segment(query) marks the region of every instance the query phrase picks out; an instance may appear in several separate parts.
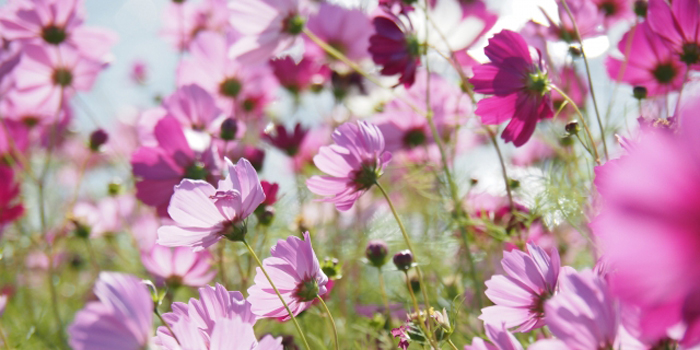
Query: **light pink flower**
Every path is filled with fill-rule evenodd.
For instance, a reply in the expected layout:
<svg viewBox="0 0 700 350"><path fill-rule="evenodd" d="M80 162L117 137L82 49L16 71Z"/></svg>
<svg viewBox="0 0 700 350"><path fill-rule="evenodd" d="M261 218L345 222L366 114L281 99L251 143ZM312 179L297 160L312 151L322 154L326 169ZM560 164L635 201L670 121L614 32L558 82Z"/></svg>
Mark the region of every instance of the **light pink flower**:
<svg viewBox="0 0 700 350"><path fill-rule="evenodd" d="M295 46L303 50L303 40L299 35L303 29L305 20L301 15L300 0L243 0L231 5L231 14L230 19L232 27L243 35L232 46L229 52L230 56L245 64L258 64L276 56Z"/></svg>
<svg viewBox="0 0 700 350"><path fill-rule="evenodd" d="M544 326L544 302L553 295L556 289L560 266L560 260L558 252L554 249L551 257L542 249L529 242L527 246L529 254L516 250L509 252L504 251L501 263L508 276L496 275L486 282L487 289L485 293L489 299L497 305L482 309L482 315L478 317L487 323L496 324L504 323L507 328L517 327L516 332L526 332Z"/></svg>
<svg viewBox="0 0 700 350"><path fill-rule="evenodd" d="M218 135L223 118L221 110L216 106L214 98L205 90L198 85L194 84L188 84L180 87L171 95L163 101L163 106L167 113L166 115L171 116L178 120L183 126L195 130L208 132L212 134Z"/></svg>
<svg viewBox="0 0 700 350"><path fill-rule="evenodd" d="M274 91L279 86L269 67L261 60L254 65L246 66L235 60L230 59L227 52L229 43L226 38L215 33L206 32L200 34L190 47L191 56L182 60L177 70L177 82L178 86L197 84L214 96L218 106L226 116L243 119L250 114L254 116L260 115L267 104L274 99Z"/></svg>
<svg viewBox="0 0 700 350"><path fill-rule="evenodd" d="M600 14L603 18L604 26L609 29L621 21L633 20L635 18L634 7L634 0L591 0L598 8Z"/></svg>
<svg viewBox="0 0 700 350"><path fill-rule="evenodd" d="M646 88L649 96L658 96L679 90L682 85L687 68L685 64L679 60L678 56L670 47L664 39L653 31L648 21L634 27L622 37L618 45L619 52L626 53L629 40L629 56L619 59L609 56L606 62L608 75L614 80L618 79L633 86L641 86Z"/></svg>
<svg viewBox="0 0 700 350"><path fill-rule="evenodd" d="M154 305L149 291L140 279L128 274L113 272L101 272L93 291L99 301L89 302L82 310L77 313L73 322L68 328L70 347L77 350L92 349L138 350L148 346L152 333L153 311Z"/></svg>
<svg viewBox="0 0 700 350"><path fill-rule="evenodd" d="M356 61L368 57L369 37L373 34L372 25L368 16L358 9L351 9L330 3L322 2L319 7L318 12L310 17L307 25L308 29L324 41L341 52L350 59ZM322 51L322 49L313 44L317 51Z"/></svg>
<svg viewBox="0 0 700 350"><path fill-rule="evenodd" d="M554 157L556 153L553 147L547 143L538 139L534 139L522 147L518 148L513 155L512 160L513 165L520 166L529 166Z"/></svg>
<svg viewBox="0 0 700 350"><path fill-rule="evenodd" d="M344 123L335 130L332 136L335 145L320 147L319 154L314 157L315 166L331 176L314 176L306 181L307 186L311 192L327 197L319 200L327 202L333 202L338 210L347 211L353 206L354 202L372 186L382 174L385 167L391 159L391 153L385 151L385 144L383 135L377 126L364 121L359 121L355 123Z"/></svg>
<svg viewBox="0 0 700 350"><path fill-rule="evenodd" d="M255 170L247 159L241 158L235 166L226 158L228 173L226 178L218 182L218 189L205 181L185 179L176 187L168 209L171 218L175 221L175 225L162 226L158 231L158 244L171 247L186 246L193 247L195 251L201 250L214 244L224 237L234 240L241 240L245 237L246 229L246 218L252 214L259 204L265 200L265 195Z"/></svg>
<svg viewBox="0 0 700 350"><path fill-rule="evenodd" d="M271 248L271 257L264 259L263 265L291 311L295 316L310 307L317 296L326 294L328 279L321 269L311 243L310 234L306 232L303 240L295 236L291 236L284 240L278 240L277 244ZM248 299L251 304L251 311L260 317L271 317L289 320L289 315L260 268L258 266L255 278L255 284L248 289Z"/></svg>
<svg viewBox="0 0 700 350"><path fill-rule="evenodd" d="M555 85L567 94L576 104L581 110L585 110L586 101L588 93L588 87L585 80L578 74L573 66L569 66L567 65L560 69L558 73L552 78ZM552 98L554 110L559 111L560 108L565 101L564 97L558 91L552 91ZM567 104L559 113L559 116L566 117L574 115L575 111L571 105Z"/></svg>
<svg viewBox="0 0 700 350"><path fill-rule="evenodd" d="M480 100L477 105L476 115L480 116L483 124L490 125L496 125L510 119L509 124L504 130L501 136L506 142L512 142L517 147L521 146L529 140L540 120L553 117L551 96L548 91L549 80L541 58L534 61L524 40L519 34L508 30L503 30L489 40L489 44L485 49L485 54L490 58L491 62L474 68L474 77L469 80L474 86L475 92L494 96Z"/></svg>
<svg viewBox="0 0 700 350"><path fill-rule="evenodd" d="M83 224L87 225L90 230L91 237L100 237L108 233L118 233L122 228L124 222L133 211L136 203L132 195L122 195L114 197L105 197L95 204L85 201L78 202L73 209L73 216Z"/></svg>
<svg viewBox="0 0 700 350"><path fill-rule="evenodd" d="M624 305L640 308L640 330L645 339L658 339L667 335L669 328L680 324L689 328L681 344L688 347L700 343L700 339L692 335L700 326L700 313L694 312L700 308L700 268L700 222L697 215L700 210L700 184L697 180L700 169L700 143L695 133L700 127L700 118L696 118L700 105L697 96L689 95L686 103L682 104L677 115L680 124L678 133L662 129L653 129L643 134L641 140L628 149L628 154L597 168L595 184L600 196L600 210L591 227L601 243L606 258L614 272L609 275L611 289Z"/></svg>
<svg viewBox="0 0 700 350"><path fill-rule="evenodd" d="M146 62L142 60L135 60L133 63L132 61L129 77L133 82L140 85L144 85L148 78L148 67Z"/></svg>
<svg viewBox="0 0 700 350"><path fill-rule="evenodd" d="M499 327L488 322L484 324L485 332L491 343L488 343L481 338L473 338L471 346L465 345L464 350L523 350L522 346L516 338L509 332L504 323Z"/></svg>
<svg viewBox="0 0 700 350"><path fill-rule="evenodd" d="M187 1L178 3L174 1L169 3L163 12L163 27L160 33L166 40L179 50L189 50L190 46L199 34L206 32L214 32L218 34L223 34L231 30L228 19L230 15L228 5L225 0L206 0L199 2Z"/></svg>
<svg viewBox="0 0 700 350"><path fill-rule="evenodd" d="M141 252L141 258L142 262L147 271L157 278L158 284L166 283L170 287L184 285L192 287L199 287L208 283L215 277L216 271L212 269L212 262L213 258L209 252L205 250L197 252L193 252L191 248L185 247L170 248L155 244L148 252Z"/></svg>
<svg viewBox="0 0 700 350"><path fill-rule="evenodd" d="M603 34L601 28L602 19L599 15L597 5L591 0L567 0L566 2L576 22L581 38L585 39ZM559 20L561 21L558 23L552 20L545 12L549 25L548 31L550 40L562 40L568 43L577 42L577 39L571 19L563 5L561 0L557 0Z"/></svg>
<svg viewBox="0 0 700 350"><path fill-rule="evenodd" d="M75 50L68 47L51 48L32 44L24 46L22 58L19 65L14 70L16 89L10 98L17 104L27 104L37 106L38 110L56 114L60 106L65 105L65 101L77 91L86 91L90 90L99 72L104 68L104 64L94 60L83 57Z"/></svg>

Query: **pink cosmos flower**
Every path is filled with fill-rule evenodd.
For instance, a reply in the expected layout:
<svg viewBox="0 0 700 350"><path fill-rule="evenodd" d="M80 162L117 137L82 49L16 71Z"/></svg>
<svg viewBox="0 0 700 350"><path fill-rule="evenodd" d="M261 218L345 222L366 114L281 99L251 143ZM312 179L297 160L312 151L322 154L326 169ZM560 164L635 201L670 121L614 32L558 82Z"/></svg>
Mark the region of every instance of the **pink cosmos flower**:
<svg viewBox="0 0 700 350"><path fill-rule="evenodd" d="M24 214L24 207L18 197L20 193L20 184L15 182L13 169L7 166L0 166L0 233L2 233L2 228L7 224L16 220Z"/></svg>
<svg viewBox="0 0 700 350"><path fill-rule="evenodd" d="M88 349L142 349L148 346L152 333L153 311L154 305L148 288L137 278L128 274L113 272L101 272L93 290L98 300L90 302L81 310L77 313L73 322L68 328L70 347L77 350Z"/></svg>
<svg viewBox="0 0 700 350"><path fill-rule="evenodd" d="M17 157L19 153L25 152L29 145L29 130L24 124L18 121L7 119L9 118L0 118L0 159L7 157Z"/></svg>
<svg viewBox="0 0 700 350"><path fill-rule="evenodd" d="M533 134L538 121L553 116L551 96L548 91L549 80L540 56L535 63L522 36L509 30L503 30L490 39L485 51L491 62L474 68L474 77L469 80L474 86L474 92L495 96L482 99L478 102L475 113L480 116L483 124L492 125L499 124L509 119L511 120L500 136L507 142L512 142L517 147L521 146L527 142Z"/></svg>
<svg viewBox="0 0 700 350"><path fill-rule="evenodd" d="M20 63L14 70L16 89L10 98L16 103L37 106L39 110L43 110L55 114L61 106L65 105L65 101L76 91L90 91L98 73L105 67L103 63L81 56L79 52L67 47L52 48L31 44L23 47L23 55Z"/></svg>
<svg viewBox="0 0 700 350"><path fill-rule="evenodd" d="M633 20L635 16L634 9L634 0L591 0L597 7L599 12L603 17L604 26L609 29L616 24L622 21L629 20Z"/></svg>
<svg viewBox="0 0 700 350"><path fill-rule="evenodd" d="M196 151L190 146L180 123L173 117L165 117L159 121L154 130L154 135L158 144L157 146L142 146L132 155L131 162L134 176L137 177L136 185L136 197L147 205L156 207L161 216L167 216L168 204L173 193L173 188L184 179L206 179L213 181L218 170L218 162L212 149L208 146L202 151Z"/></svg>
<svg viewBox="0 0 700 350"><path fill-rule="evenodd" d="M197 252L193 252L189 247L182 247L170 248L155 244L150 251L141 253L141 259L144 266L149 273L156 277L158 284L166 284L171 287L183 285L194 287L199 287L208 283L215 277L216 271L212 269L212 262L213 258L209 252L205 250Z"/></svg>
<svg viewBox="0 0 700 350"><path fill-rule="evenodd" d="M572 271L563 275L560 281L560 292L545 303L546 323L552 333L567 346L557 347L561 349L581 350L596 349L619 349L616 343L619 325L619 314L617 306L604 280L589 269L579 272Z"/></svg>
<svg viewBox="0 0 700 350"><path fill-rule="evenodd" d="M101 28L83 26L85 12L82 0L36 0L34 1L14 1L9 4L7 10L0 13L0 28L2 28L3 37L8 40L19 40L25 43L68 46L79 51L81 56L89 57L98 60L102 60L117 40L117 33Z"/></svg>
<svg viewBox="0 0 700 350"><path fill-rule="evenodd" d="M236 291L230 292L223 286L217 283L214 287L206 286L199 288L200 299L191 298L188 303L176 302L172 304L172 312L163 314L163 318L169 325L175 336L164 326L160 326L157 330L155 344L166 349L227 349L254 350L281 349L281 338L273 338L269 336L262 339L259 345L253 330L253 326L256 322L256 316L250 312L251 307L240 292Z"/></svg>
<svg viewBox="0 0 700 350"><path fill-rule="evenodd" d="M359 121L355 123L345 123L338 127L333 134L334 145L321 147L318 154L314 158L315 165L322 171L331 176L313 176L306 181L307 186L311 192L326 197L319 201L333 202L338 210L345 211L349 210L358 198L372 186L382 174L386 166L391 159L391 153L385 151L384 137L378 127L365 121Z"/></svg>
<svg viewBox="0 0 700 350"><path fill-rule="evenodd" d="M292 166L295 172L302 172L306 167L313 166L313 159L319 151L321 147L326 145L330 140L331 131L330 127L323 125L309 130L307 135L300 144L298 152L292 159Z"/></svg>
<svg viewBox="0 0 700 350"><path fill-rule="evenodd" d="M198 85L194 84L190 84L181 86L170 96L163 101L163 106L167 112L166 116L171 116L178 120L182 125L188 128L199 131L203 131L218 135L223 117L220 109L216 106L214 98L205 90Z"/></svg>
<svg viewBox="0 0 700 350"><path fill-rule="evenodd" d="M351 9L330 3L322 2L319 7L318 12L310 17L307 25L308 29L324 41L342 53L351 60L356 61L368 57L369 38L372 34L371 24L369 19L360 9ZM313 44L316 50L323 51L314 44Z"/></svg>
<svg viewBox="0 0 700 350"><path fill-rule="evenodd" d="M229 53L231 57L245 64L258 64L281 54L296 45L303 50L303 40L299 35L303 30L305 20L302 16L299 0L243 0L231 6L230 24L233 28L243 35L231 47Z"/></svg>
<svg viewBox="0 0 700 350"><path fill-rule="evenodd" d="M271 257L264 259L263 265L288 306L295 316L308 308L316 297L327 293L328 278L323 272L313 249L309 233L305 231L303 240L295 236L291 236L284 240L278 240L277 244L271 248ZM248 300L251 304L251 311L259 317L268 317L279 318L285 321L290 319L289 315L260 268L256 268L255 284L248 289Z"/></svg>
<svg viewBox="0 0 700 350"><path fill-rule="evenodd" d="M494 324L504 324L508 328L517 327L516 332L526 332L544 326L544 302L554 294L559 274L560 262L558 251L554 248L551 257L541 248L529 242L527 246L529 254L516 250L509 252L504 251L501 263L508 276L496 275L486 282L487 289L485 295L497 305L484 308L480 317L484 322Z"/></svg>
<svg viewBox="0 0 700 350"><path fill-rule="evenodd" d="M592 222L591 227L604 248L604 254L614 272L609 277L612 291L625 305L640 308L640 330L645 339L658 339L666 336L669 328L681 324L687 329L681 344L688 347L700 343L700 314L694 312L700 305L697 297L700 292L700 235L700 224L697 213L700 208L700 187L696 180L700 170L700 144L695 134L700 126L700 120L696 114L700 106L696 96L689 96L687 103L681 104L677 117L680 123L677 133L654 129L643 134L641 140L628 149L628 154L597 168L595 184L600 196L601 205L598 216Z"/></svg>
<svg viewBox="0 0 700 350"><path fill-rule="evenodd" d="M594 37L603 34L600 27L601 22L601 18L598 14L598 9L595 3L591 0L567 0L566 2L575 20L582 39ZM578 40L570 17L562 4L561 0L557 0L560 23L555 22L543 11L549 23L548 33L549 38L553 40L562 40L569 43L574 42Z"/></svg>
<svg viewBox="0 0 700 350"><path fill-rule="evenodd" d="M695 70L700 69L700 2L692 0L683 0L675 1L669 5L665 0L650 0L647 17L649 26L652 31L670 44L672 51L677 55L679 60Z"/></svg>
<svg viewBox="0 0 700 350"><path fill-rule="evenodd" d="M299 150L300 145L304 140L309 130L305 128L298 122L291 133L288 132L284 125L279 124L275 126L274 131L263 133L262 138L291 157L295 156Z"/></svg>
<svg viewBox="0 0 700 350"><path fill-rule="evenodd" d="M465 345L464 350L523 350L522 346L514 336L510 332L509 333L504 323L499 327L489 323L485 323L484 326L486 334L491 343L487 343L484 339L475 337L472 341L472 345Z"/></svg>
<svg viewBox="0 0 700 350"><path fill-rule="evenodd" d="M87 201L78 202L73 209L73 216L83 224L88 226L92 238L100 237L108 233L118 233L122 228L123 224L133 212L136 203L132 195L121 195L119 196L102 198L100 201L94 204Z"/></svg>
<svg viewBox="0 0 700 350"><path fill-rule="evenodd" d="M255 170L247 159L241 158L235 166L227 157L225 161L228 169L228 174L225 179L219 180L217 189L206 181L185 179L176 187L168 209L169 216L174 220L175 225L162 226L158 231L158 244L171 247L186 246L192 247L194 251L199 251L214 244L224 237L233 240L242 240L246 233L246 220L265 199L265 195Z"/></svg>
<svg viewBox="0 0 700 350"><path fill-rule="evenodd" d="M625 53L627 49L628 36L633 35L628 56L621 59L609 57L606 63L608 75L614 80L618 79L634 86L641 86L646 88L649 96L657 96L666 94L673 91L679 90L682 85L687 67L678 57L664 39L653 31L648 20L634 27L622 37L618 45L619 52Z"/></svg>
<svg viewBox="0 0 700 350"><path fill-rule="evenodd" d="M325 66L319 63L316 58L307 54L297 64L292 58L288 57L273 59L269 62L275 76L278 80L281 86L288 90L293 94L298 94L308 89L315 84L322 84L329 78L330 70Z"/></svg>
<svg viewBox="0 0 700 350"><path fill-rule="evenodd" d="M196 39L198 35L204 32L213 32L221 34L231 31L229 21L230 12L226 0L207 0L199 2L194 2L190 1L180 2L174 1L169 3L163 12L163 27L160 33L166 40L179 50L189 50L191 44Z"/></svg>
<svg viewBox="0 0 700 350"><path fill-rule="evenodd" d="M513 165L520 166L529 166L554 157L556 153L553 147L549 144L534 138L533 140L522 147L517 149L513 156L512 161Z"/></svg>
<svg viewBox="0 0 700 350"><path fill-rule="evenodd" d="M399 74L399 84L403 84L406 87L410 87L415 81L416 70L420 63L420 44L417 37L413 31L413 27L407 27L399 18L387 11L383 11L372 20L376 32L369 39L370 45L368 49L375 63L382 66L381 74L389 76Z"/></svg>
<svg viewBox="0 0 700 350"><path fill-rule="evenodd" d="M146 62L141 60L137 60L132 63L130 71L129 78L135 83L140 85L144 85L148 78L148 68Z"/></svg>
<svg viewBox="0 0 700 350"><path fill-rule="evenodd" d="M246 66L235 60L230 59L227 52L228 42L226 38L215 33L206 32L200 34L190 47L191 56L183 60L178 67L177 76L177 82L178 86L197 84L209 92L215 97L218 107L228 116L243 119L248 113L256 116L261 114L265 106L274 99L274 92L278 85L268 66L262 63L267 61L260 61L255 65Z"/></svg>
<svg viewBox="0 0 700 350"><path fill-rule="evenodd" d="M568 65L563 67L553 79L554 84L567 94L576 104L582 111L585 107L586 99L589 91L586 83L576 71L574 67ZM557 91L552 91L552 98L554 110L560 111L559 109L565 101L564 97ZM569 104L559 113L560 116L567 117L575 114L575 109Z"/></svg>

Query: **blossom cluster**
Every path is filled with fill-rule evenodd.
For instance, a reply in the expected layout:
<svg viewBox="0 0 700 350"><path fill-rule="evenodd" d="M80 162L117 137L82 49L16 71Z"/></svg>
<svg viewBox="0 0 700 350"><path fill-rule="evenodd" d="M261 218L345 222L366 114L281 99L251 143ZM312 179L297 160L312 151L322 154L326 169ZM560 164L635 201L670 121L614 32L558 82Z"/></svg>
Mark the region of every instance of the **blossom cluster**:
<svg viewBox="0 0 700 350"><path fill-rule="evenodd" d="M527 350L700 349L700 137L698 74L700 67L700 0L520 0L512 2L481 0L384 0L359 6L348 1L270 0L170 0L151 7L162 16L156 40L163 41L173 62L167 73L171 87L157 84L156 60L147 57L125 63L118 53L132 45L112 23L88 23L88 15L113 5L85 0L6 0L0 6L0 343L4 348L281 350L288 349L404 349ZM101 97L106 86L146 97L147 105ZM106 73L121 66L123 85ZM121 107L115 116L108 103Z"/></svg>

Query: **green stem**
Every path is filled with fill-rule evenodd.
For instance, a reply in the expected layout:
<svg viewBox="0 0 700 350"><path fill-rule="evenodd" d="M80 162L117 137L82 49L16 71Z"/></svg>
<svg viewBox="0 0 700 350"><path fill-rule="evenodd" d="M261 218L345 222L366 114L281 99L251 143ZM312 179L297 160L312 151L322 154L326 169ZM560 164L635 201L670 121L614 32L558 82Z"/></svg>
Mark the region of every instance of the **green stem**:
<svg viewBox="0 0 700 350"><path fill-rule="evenodd" d="M570 9L569 8L566 0L561 0L561 4L562 4L570 19L578 41L580 45L581 54L585 65L587 76L589 88L595 111L601 134L601 139L603 144L606 161L608 158L608 151L606 142L605 138L604 127L600 115L596 100L592 81L591 76L589 64L586 56L582 39L575 19Z"/></svg>
<svg viewBox="0 0 700 350"><path fill-rule="evenodd" d="M600 159L595 142L586 121L576 103L563 91L555 85L550 85L551 88L559 93L574 109L580 118L585 131L591 143L591 148L593 152L594 159L597 165L601 165Z"/></svg>
<svg viewBox="0 0 700 350"><path fill-rule="evenodd" d="M161 322L167 329L176 341L178 345L182 345L181 344L175 333L170 326L162 317L159 311L157 306L154 307L154 312Z"/></svg>
<svg viewBox="0 0 700 350"><path fill-rule="evenodd" d="M469 242L469 236L467 231L463 224L459 224L460 230L460 234L463 241L465 250L469 264L470 271L469 271L473 286L478 309L481 310L483 306L481 295L481 283L479 279L478 280L476 265L474 261Z"/></svg>
<svg viewBox="0 0 700 350"><path fill-rule="evenodd" d="M429 324L429 320L425 319L423 314L420 309L418 302L413 289L408 275L408 271L403 271L405 275L405 279L408 291L412 301L416 314L418 318L421 330L424 332L426 337L434 348L438 349L436 341L434 340L430 331L426 324ZM425 289L425 285L421 285L421 290ZM424 316L428 316L427 308Z"/></svg>
<svg viewBox="0 0 700 350"><path fill-rule="evenodd" d="M505 162L499 145L496 139L496 135L490 129L486 128L487 131L493 144L498 156L504 181L510 208L511 212L515 210L515 207L513 199L512 192L509 179L507 173Z"/></svg>
<svg viewBox="0 0 700 350"><path fill-rule="evenodd" d="M380 291L385 309L385 313L386 313L388 318L390 318L391 317L390 308L387 295L386 293L385 282L383 277L383 273L381 267L379 267L378 270L378 277L379 281Z"/></svg>
<svg viewBox="0 0 700 350"><path fill-rule="evenodd" d="M455 350L458 350L458 347L453 343L451 339L448 338L447 341L450 346Z"/></svg>
<svg viewBox="0 0 700 350"><path fill-rule="evenodd" d="M317 296L317 300L320 302L329 318L333 329L335 345L334 349L339 350L339 345L338 334L335 322L330 311L325 302L321 296Z"/></svg>
<svg viewBox="0 0 700 350"><path fill-rule="evenodd" d="M0 328L0 341L1 339L5 348L5 349L10 350L11 348L3 330L1 326Z"/></svg>
<svg viewBox="0 0 700 350"><path fill-rule="evenodd" d="M251 254L270 284L285 308L292 320L307 350L312 349L309 345L304 333L294 315L286 302L277 288L268 274L262 263L258 257L255 252L247 242L248 241L243 240L242 242Z"/></svg>

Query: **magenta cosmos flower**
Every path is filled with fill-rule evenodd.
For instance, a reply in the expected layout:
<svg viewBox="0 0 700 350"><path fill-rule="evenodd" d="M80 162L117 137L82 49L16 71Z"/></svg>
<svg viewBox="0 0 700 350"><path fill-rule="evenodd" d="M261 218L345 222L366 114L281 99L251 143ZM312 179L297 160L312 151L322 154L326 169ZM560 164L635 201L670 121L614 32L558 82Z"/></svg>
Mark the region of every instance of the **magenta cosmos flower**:
<svg viewBox="0 0 700 350"><path fill-rule="evenodd" d="M356 61L364 58L368 56L369 37L373 34L369 18L360 9L351 9L337 5L324 2L320 5L317 13L310 17L308 23L308 29L324 41L342 53L350 59ZM318 51L323 51L319 47Z"/></svg>
<svg viewBox="0 0 700 350"><path fill-rule="evenodd" d="M329 68L321 63L319 59L313 55L309 55L307 50L307 54L297 63L290 57L279 58L270 60L269 63L280 85L293 94L296 95L309 89L315 84L322 85L329 77L331 72Z"/></svg>
<svg viewBox="0 0 700 350"><path fill-rule="evenodd" d="M474 337L471 345L465 345L464 350L523 350L522 346L518 341L506 328L505 324L501 324L501 327L485 322L484 327L486 335L491 342L490 344L483 339Z"/></svg>
<svg viewBox="0 0 700 350"><path fill-rule="evenodd" d="M238 241L244 239L247 230L245 221L265 199L265 194L258 178L257 173L249 161L242 157L236 165L226 158L228 173L225 179L219 181L217 189L206 181L185 179L176 187L168 208L168 212L176 225L162 226L158 231L158 244L171 247L186 246L191 247L198 251L208 247L225 237L231 240Z"/></svg>
<svg viewBox="0 0 700 350"><path fill-rule="evenodd" d="M560 259L557 250L553 250L551 257L541 248L529 242L527 246L529 254L516 250L510 252L504 251L501 264L508 276L496 275L486 282L487 289L485 295L497 305L484 308L480 317L485 323L498 324L504 323L507 328L517 327L516 332L526 332L544 326L544 302L553 295L556 289L560 266Z"/></svg>
<svg viewBox="0 0 700 350"><path fill-rule="evenodd" d="M374 62L382 67L380 74L390 76L399 74L399 83L409 88L415 81L417 68L420 63L421 49L421 45L417 37L413 32L413 28L405 25L399 18L387 11L382 11L380 15L376 16L372 21L376 32L369 39L370 45L368 50L371 55Z"/></svg>
<svg viewBox="0 0 700 350"><path fill-rule="evenodd" d="M591 0L598 7L599 13L603 18L604 26L609 29L618 22L626 20L633 20L635 16L634 9L634 0Z"/></svg>
<svg viewBox="0 0 700 350"><path fill-rule="evenodd" d="M212 264L213 258L209 252L205 250L194 252L189 247L182 247L170 248L155 244L150 250L141 253L141 259L143 264L147 271L155 277L158 284L166 284L170 287L175 287L183 285L193 287L199 287L208 283L215 277L216 271L212 269Z"/></svg>
<svg viewBox="0 0 700 350"><path fill-rule="evenodd" d="M24 208L21 202L19 202L20 184L15 182L13 169L6 166L0 166L0 234L4 225L16 220L24 214Z"/></svg>
<svg viewBox="0 0 700 350"><path fill-rule="evenodd" d="M303 240L295 236L291 236L284 240L278 240L277 244L270 249L271 257L264 259L263 265L288 306L295 316L310 307L317 296L325 294L327 289L328 278L323 272L313 249L309 233L305 231ZM255 284L248 289L248 300L251 304L251 311L259 317L270 318L279 318L286 321L291 318L260 268L258 266L255 278Z"/></svg>
<svg viewBox="0 0 700 350"><path fill-rule="evenodd" d="M634 86L641 86L646 88L649 96L657 96L666 94L673 91L679 90L682 85L687 67L672 50L665 40L654 32L648 21L634 27L622 37L618 45L619 52L626 53L629 37L632 35L628 56L621 59L610 57L606 61L608 75L614 80L619 80Z"/></svg>
<svg viewBox="0 0 700 350"><path fill-rule="evenodd" d="M700 3L695 0L682 0L674 1L669 5L665 0L650 0L648 10L647 21L651 30L669 43L673 51L678 57L680 61L696 70L700 68Z"/></svg>
<svg viewBox="0 0 700 350"><path fill-rule="evenodd" d="M687 328L682 344L689 347L700 342L700 314L691 311L700 309L700 268L700 222L697 214L700 210L700 184L696 181L700 170L700 143L695 135L700 126L700 119L696 117L700 106L697 96L689 96L688 104L682 104L677 115L680 125L678 133L656 130L643 134L641 140L629 148L628 154L597 168L595 184L601 198L600 214L593 220L591 227L604 248L604 255L615 273L609 275L612 292L625 304L640 308L640 329L645 338L657 339L665 336L669 328L681 324Z"/></svg>
<svg viewBox="0 0 700 350"><path fill-rule="evenodd" d="M297 123L292 131L288 132L284 125L279 124L275 126L273 131L264 133L261 137L275 147L284 152L291 157L295 156L298 152L301 144L304 140L309 130L305 128L299 123Z"/></svg>
<svg viewBox="0 0 700 350"><path fill-rule="evenodd" d="M206 179L211 181L215 178L213 174L218 170L218 162L212 149L208 146L202 151L195 151L188 142L181 124L173 117L165 117L158 122L154 130L157 146L143 146L136 150L132 156L131 163L134 175L137 179L136 184L136 197L145 204L157 208L160 216L166 216L169 203L173 194L173 188L184 179Z"/></svg>
<svg viewBox="0 0 700 350"><path fill-rule="evenodd" d="M68 328L70 347L77 350L92 349L138 350L146 348L150 341L152 334L153 311L154 305L148 288L137 278L128 274L113 272L101 272L93 290L98 300L90 302L81 310L77 313L73 322Z"/></svg>
<svg viewBox="0 0 700 350"><path fill-rule="evenodd" d="M492 61L474 68L474 77L470 79L475 92L494 96L482 99L478 103L475 113L480 116L483 124L492 125L498 124L511 119L501 136L506 142L512 142L517 147L521 146L527 142L534 132L538 121L554 116L549 86L550 82L541 58L534 62L527 45L521 35L508 30L504 30L489 39L489 44L485 49L485 54Z"/></svg>
<svg viewBox="0 0 700 350"><path fill-rule="evenodd" d="M302 15L299 0L243 0L230 5L231 11L230 22L232 27L243 35L231 47L229 53L231 57L245 64L258 64L281 54L294 46L299 46L303 51L303 41L300 36L305 24L305 19Z"/></svg>
<svg viewBox="0 0 700 350"><path fill-rule="evenodd" d="M359 121L355 123L344 123L335 130L332 136L335 145L321 147L318 154L314 158L315 165L322 171L331 176L314 176L306 181L307 186L311 192L327 197L320 201L333 202L338 210L346 211L353 207L354 202L372 186L382 174L386 166L391 159L391 153L385 151L384 137L378 127L365 121Z"/></svg>
<svg viewBox="0 0 700 350"><path fill-rule="evenodd" d="M81 56L79 52L69 47L62 47L54 48L31 44L24 46L22 59L13 72L16 89L10 97L15 104L24 104L39 106L39 110L55 114L76 91L86 91L90 90L99 72L105 67L103 63Z"/></svg>

